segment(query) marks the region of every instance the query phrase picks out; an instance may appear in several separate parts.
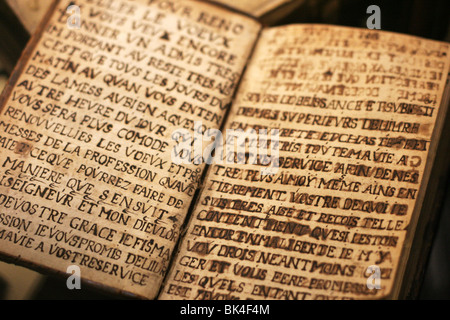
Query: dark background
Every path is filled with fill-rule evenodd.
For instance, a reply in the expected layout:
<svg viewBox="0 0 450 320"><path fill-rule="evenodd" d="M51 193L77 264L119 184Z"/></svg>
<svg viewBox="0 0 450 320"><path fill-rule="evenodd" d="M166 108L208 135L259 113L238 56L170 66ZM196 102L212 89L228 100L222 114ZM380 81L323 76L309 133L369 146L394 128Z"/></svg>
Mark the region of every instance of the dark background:
<svg viewBox="0 0 450 320"><path fill-rule="evenodd" d="M414 35L442 41L450 41L450 0L391 0L377 1L355 0L306 0L302 6L276 25L283 25L293 23L322 23L366 28L366 21L370 15L365 12L369 5L378 5L381 10L381 29L396 32ZM431 252L429 256L419 299L450 299L450 187L450 180L447 176L447 187L444 194L446 195L442 201L439 220ZM0 0L0 57L4 63L4 70L0 70L0 74L9 74L29 38L28 34L5 4L4 0ZM81 291L68 291L64 280L48 277L33 295L32 299L115 299L84 287ZM5 284L0 277L0 299ZM450 158L450 154L438 156Z"/></svg>

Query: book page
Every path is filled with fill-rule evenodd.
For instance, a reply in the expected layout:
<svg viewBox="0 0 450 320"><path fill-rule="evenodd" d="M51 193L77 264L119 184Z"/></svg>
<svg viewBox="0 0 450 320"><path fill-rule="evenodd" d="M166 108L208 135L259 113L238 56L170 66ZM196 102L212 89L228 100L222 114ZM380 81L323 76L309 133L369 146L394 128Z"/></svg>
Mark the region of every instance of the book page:
<svg viewBox="0 0 450 320"><path fill-rule="evenodd" d="M53 0L6 0L6 1L16 14L28 32L31 34L36 30L41 20L50 6Z"/></svg>
<svg viewBox="0 0 450 320"><path fill-rule="evenodd" d="M53 0L6 0L7 2L17 15L22 23L30 34L34 32ZM299 5L305 0L227 0L210 0L210 2L216 2L222 4L249 14L254 17L259 18L284 5L293 4L292 9ZM276 21L279 17L275 16L274 20Z"/></svg>
<svg viewBox="0 0 450 320"><path fill-rule="evenodd" d="M297 0L211 0L211 1L220 3L239 10L243 12L247 13L255 17L261 17L273 10L282 6L288 4L296 2L301 2Z"/></svg>
<svg viewBox="0 0 450 320"><path fill-rule="evenodd" d="M172 152L177 140L171 135L175 129L182 128L190 132L220 127L260 29L258 22L215 6L195 1L108 1L85 0L76 2L80 10L68 7L71 1L59 1L40 32L33 38L1 100L0 135L0 251L12 261L44 270L64 274L70 267L80 268L82 279L115 292L145 298L154 298L158 291L204 168L205 164L178 165L172 162Z"/></svg>
<svg viewBox="0 0 450 320"><path fill-rule="evenodd" d="M432 139L436 123L442 121L441 98L449 68L449 44L386 32L318 25L300 25L268 29L263 32L223 132L225 160L219 157L210 169L200 198L193 213L183 241L161 295L161 299L368 299L389 298L402 272L402 266L407 260L410 243L405 242L408 232L413 233L420 198L425 190L425 170L434 157L429 151L438 141Z"/></svg>

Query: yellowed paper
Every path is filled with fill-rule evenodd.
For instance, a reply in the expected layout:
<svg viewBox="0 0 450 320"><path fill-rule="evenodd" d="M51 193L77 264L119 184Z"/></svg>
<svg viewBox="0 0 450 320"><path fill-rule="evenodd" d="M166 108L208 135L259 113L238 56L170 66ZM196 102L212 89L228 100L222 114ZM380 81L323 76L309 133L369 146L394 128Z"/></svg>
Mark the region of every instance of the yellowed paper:
<svg viewBox="0 0 450 320"><path fill-rule="evenodd" d="M24 26L30 34L34 33L41 20L48 9L53 0L6 0L10 6L17 15Z"/></svg>
<svg viewBox="0 0 450 320"><path fill-rule="evenodd" d="M175 140L170 135L179 127L193 132L196 121L202 121L203 129L220 127L260 28L259 24L252 20L205 3L194 1L155 1L148 5L146 1L85 1L77 1L82 13L79 28L73 19L74 12L65 11L71 1L60 1L32 51L25 55L23 70L3 101L0 122L0 251L11 258L26 264L64 274L69 266L80 267L82 279L114 291L144 298L154 298L159 290L192 199L205 165L176 165L170 159Z"/></svg>
<svg viewBox="0 0 450 320"><path fill-rule="evenodd" d="M248 70L245 75L225 128L237 130L279 130L279 167L276 175L261 174L266 167L260 152L253 163L249 144L262 144L261 139L246 141L247 150L243 152L247 165L217 163L210 168L203 190L162 293L161 299L312 299L317 300L340 299L373 299L390 297L396 278L402 276L399 267L408 260L406 234L414 230L416 201L426 189L422 182L434 128L438 118L441 99L449 68L449 45L394 33L330 26L301 25L268 29L263 32Z"/></svg>
<svg viewBox="0 0 450 320"><path fill-rule="evenodd" d="M213 0L213 1L224 4L233 8L240 10L249 14L255 17L261 17L275 9L280 7L283 5L289 4L295 2L295 0L236 0Z"/></svg>

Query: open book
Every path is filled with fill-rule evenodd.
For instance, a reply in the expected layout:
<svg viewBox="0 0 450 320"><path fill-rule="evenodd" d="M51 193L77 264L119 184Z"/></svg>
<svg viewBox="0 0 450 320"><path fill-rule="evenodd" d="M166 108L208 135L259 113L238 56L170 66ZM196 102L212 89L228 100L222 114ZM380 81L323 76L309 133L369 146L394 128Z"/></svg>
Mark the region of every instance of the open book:
<svg viewBox="0 0 450 320"><path fill-rule="evenodd" d="M83 281L114 293L149 299L363 299L398 298L408 294L423 252L420 239L424 237L439 176L448 161L439 149L445 147L443 130L448 108L447 79L450 53L449 44L386 32L325 25L295 25L264 29L255 19L203 1L119 1L82 0L74 2L81 8L80 28L76 28L65 8L74 1L55 1L31 40L0 100L0 250L4 260L67 277L68 266L79 266Z"/></svg>

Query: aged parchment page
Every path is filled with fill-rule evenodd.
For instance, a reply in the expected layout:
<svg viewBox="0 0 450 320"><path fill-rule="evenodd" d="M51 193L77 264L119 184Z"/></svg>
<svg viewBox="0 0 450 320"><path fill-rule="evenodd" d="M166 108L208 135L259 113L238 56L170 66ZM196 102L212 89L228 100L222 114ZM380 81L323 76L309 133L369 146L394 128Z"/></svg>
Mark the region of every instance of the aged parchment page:
<svg viewBox="0 0 450 320"><path fill-rule="evenodd" d="M417 212L417 199L424 194L423 180L433 134L437 121L442 126L439 107L449 68L449 44L386 32L318 25L300 25L268 29L263 32L224 128L239 130L279 130L279 171L273 175L261 174L263 155L258 152L257 162L244 165L217 163L210 168L200 197L161 295L162 299L372 299L390 297L396 281L401 275L410 243L404 243L409 229L413 233ZM251 160L250 144L265 142L261 138L245 142L248 148L239 155Z"/></svg>
<svg viewBox="0 0 450 320"><path fill-rule="evenodd" d="M221 3L249 14L255 17L261 17L275 9L287 4L298 2L300 0L212 0L210 1Z"/></svg>
<svg viewBox="0 0 450 320"><path fill-rule="evenodd" d="M65 11L71 1L59 1L43 28L32 40L1 100L0 139L0 252L12 260L33 267L64 274L69 266L80 266L83 280L123 293L145 298L154 298L159 289L189 207L205 165L177 165L172 162L171 153L175 143L171 133L179 127L193 132L196 120L202 122L201 130L220 127L242 72L260 29L260 25L249 18L197 1L144 1L112 1L88 0L78 1L82 14L79 29L68 23L69 14Z"/></svg>
<svg viewBox="0 0 450 320"><path fill-rule="evenodd" d="M7 2L19 18L22 23L29 33L32 34L37 28L41 20L50 6L53 0L6 0Z"/></svg>
<svg viewBox="0 0 450 320"><path fill-rule="evenodd" d="M30 34L34 32L53 0L6 0ZM215 2L223 4L249 14L254 17L261 17L270 12L286 4L294 4L293 9L303 1L295 0L211 0L211 2ZM138 0L127 0L130 1L140 1Z"/></svg>

